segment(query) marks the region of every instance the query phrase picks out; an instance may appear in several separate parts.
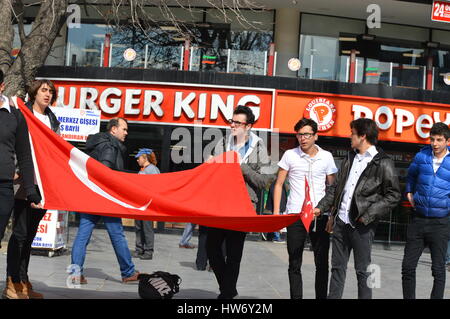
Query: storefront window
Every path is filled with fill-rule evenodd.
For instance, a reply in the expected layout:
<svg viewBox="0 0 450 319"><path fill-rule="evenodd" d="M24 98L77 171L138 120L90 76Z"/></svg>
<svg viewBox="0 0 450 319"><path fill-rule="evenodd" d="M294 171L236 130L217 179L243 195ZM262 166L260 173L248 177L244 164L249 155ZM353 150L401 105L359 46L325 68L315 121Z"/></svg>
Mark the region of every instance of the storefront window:
<svg viewBox="0 0 450 319"><path fill-rule="evenodd" d="M348 75L348 56L339 56L339 42L337 38L319 36L301 35L301 44L300 59L302 62L302 67L299 72L299 77L310 79L318 79L339 81L346 82Z"/></svg>
<svg viewBox="0 0 450 319"><path fill-rule="evenodd" d="M191 53L191 70L256 74L265 74L267 57L267 51L273 39L273 11L261 11L241 10L239 16L228 10L225 14L207 9L197 9L190 15L185 15L181 9L175 12L187 26L192 48ZM81 28L68 29L68 43L66 51L66 65L76 66L101 66L103 58L103 45L105 38L105 34L111 34L111 48L110 67L169 69L178 71L182 66L186 34L181 34L175 26L165 17L157 12L152 12L154 19L162 19L159 23L148 23L139 27L131 25L121 25L109 27L105 25L87 24L82 24ZM136 58L132 61L126 61L123 56L124 51L129 48L136 50ZM201 13L205 13L205 22Z"/></svg>
<svg viewBox="0 0 450 319"><path fill-rule="evenodd" d="M80 28L68 28L68 38L66 50L66 65L71 66L101 66L101 63L103 51L103 46L105 38L105 34L108 33L108 28L106 25L96 24L82 24Z"/></svg>
<svg viewBox="0 0 450 319"><path fill-rule="evenodd" d="M434 56L434 63L435 67L433 71L434 75L434 90L446 91L450 91L450 50L448 51L438 50Z"/></svg>

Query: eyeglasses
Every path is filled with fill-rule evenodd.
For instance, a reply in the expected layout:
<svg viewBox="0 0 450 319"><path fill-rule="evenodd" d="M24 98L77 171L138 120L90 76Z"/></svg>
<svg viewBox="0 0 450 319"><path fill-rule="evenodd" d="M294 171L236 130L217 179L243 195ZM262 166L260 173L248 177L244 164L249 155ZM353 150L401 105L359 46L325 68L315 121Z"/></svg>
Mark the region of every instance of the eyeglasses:
<svg viewBox="0 0 450 319"><path fill-rule="evenodd" d="M310 139L313 135L314 137L314 133L298 133L296 134L301 140L301 138Z"/></svg>
<svg viewBox="0 0 450 319"><path fill-rule="evenodd" d="M228 122L230 125L235 124L237 126L241 125L245 125L249 124L245 122L235 121L230 119L229 121L228 119Z"/></svg>

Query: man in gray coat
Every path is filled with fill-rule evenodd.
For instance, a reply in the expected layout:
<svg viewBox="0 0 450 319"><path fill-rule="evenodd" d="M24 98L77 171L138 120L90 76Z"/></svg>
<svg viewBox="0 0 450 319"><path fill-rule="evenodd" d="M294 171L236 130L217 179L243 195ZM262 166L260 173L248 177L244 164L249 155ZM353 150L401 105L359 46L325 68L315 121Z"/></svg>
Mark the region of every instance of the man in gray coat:
<svg viewBox="0 0 450 319"><path fill-rule="evenodd" d="M234 151L238 153L240 163L242 172L250 198L255 208L258 201L258 193L269 185L274 180L275 176L260 173L262 168L269 165L270 161L265 144L262 139L250 131L255 120L255 116L250 108L245 106L238 106L233 113L233 117L230 121L231 132L230 136L221 139L214 149L214 155L218 155L227 151ZM237 231L215 228L208 228L207 241L206 243L207 255L219 285L220 293L217 299L231 299L238 295L236 288L246 233ZM226 256L223 255L221 246L225 242L226 249Z"/></svg>

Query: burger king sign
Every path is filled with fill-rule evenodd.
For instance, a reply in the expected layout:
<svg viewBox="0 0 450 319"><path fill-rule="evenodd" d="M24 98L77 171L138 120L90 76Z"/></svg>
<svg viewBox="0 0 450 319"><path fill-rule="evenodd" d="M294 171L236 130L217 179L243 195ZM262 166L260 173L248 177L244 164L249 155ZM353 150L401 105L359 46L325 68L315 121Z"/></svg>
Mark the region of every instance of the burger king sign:
<svg viewBox="0 0 450 319"><path fill-rule="evenodd" d="M310 101L307 105L304 112L304 118L310 118L315 121L318 125L318 131L326 131L330 129L334 125L336 118L336 108L332 102L326 98L321 97L317 97Z"/></svg>

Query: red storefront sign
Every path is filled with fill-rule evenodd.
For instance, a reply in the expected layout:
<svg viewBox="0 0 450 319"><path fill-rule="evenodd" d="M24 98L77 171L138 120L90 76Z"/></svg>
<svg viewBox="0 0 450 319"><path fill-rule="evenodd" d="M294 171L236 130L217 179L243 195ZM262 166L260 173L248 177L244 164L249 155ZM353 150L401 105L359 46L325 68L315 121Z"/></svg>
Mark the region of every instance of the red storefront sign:
<svg viewBox="0 0 450 319"><path fill-rule="evenodd" d="M443 122L450 125L450 104L445 104L389 99L370 97L323 93L319 95L315 92L307 92L276 90L276 104L274 122L274 128L283 133L294 133L294 127L298 120L305 116L320 120L334 117L333 125L327 127L326 131L321 131L320 135L339 137L349 137L351 130L349 125L352 120L362 117L370 118L376 121L380 131L379 140L415 143L428 143L429 131L432 125L437 122ZM323 108L322 114L314 116L308 109L313 104L317 104L321 102L322 106L334 105L335 112Z"/></svg>
<svg viewBox="0 0 450 319"><path fill-rule="evenodd" d="M205 85L136 82L81 80L70 79L53 81L58 91L58 100L57 105L68 108L95 109L101 110L101 119L109 119L116 117L123 117L132 122L155 122L160 124L183 125L228 126L227 120L231 119L233 111L239 104L251 107L257 119L254 129L271 129L274 90L268 89L232 88L219 86Z"/></svg>
<svg viewBox="0 0 450 319"><path fill-rule="evenodd" d="M431 16L431 20L435 21L442 22L450 23L450 2L444 1L438 1L434 0L433 3Z"/></svg>

